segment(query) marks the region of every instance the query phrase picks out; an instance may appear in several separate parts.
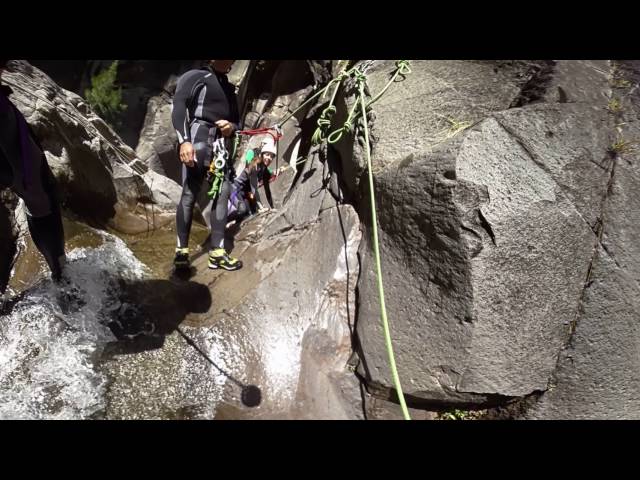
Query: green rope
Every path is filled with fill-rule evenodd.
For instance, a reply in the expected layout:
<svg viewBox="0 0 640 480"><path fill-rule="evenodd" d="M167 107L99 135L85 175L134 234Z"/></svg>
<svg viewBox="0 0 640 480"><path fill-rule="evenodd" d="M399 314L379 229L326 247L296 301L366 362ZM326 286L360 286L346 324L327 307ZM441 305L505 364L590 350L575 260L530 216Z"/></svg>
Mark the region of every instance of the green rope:
<svg viewBox="0 0 640 480"><path fill-rule="evenodd" d="M411 69L407 60L398 60L396 63L396 70L393 75L391 79L383 89L371 100L367 103L367 107L369 107L375 102L381 98L383 94L387 91L391 84L395 83L396 80L399 75L406 75L411 73Z"/></svg>
<svg viewBox="0 0 640 480"><path fill-rule="evenodd" d="M276 123L276 127L280 128L311 102L320 96L324 97L330 88L335 85L335 88L328 107L324 109L318 122L318 127L312 137L312 143L316 146L326 139L325 133L331 123L331 118L337 110L333 104L342 80L353 74L358 68L354 67L347 71L343 69L338 76L330 81L328 84L313 95L292 112L288 114ZM345 67L350 61L345 61Z"/></svg>
<svg viewBox="0 0 640 480"><path fill-rule="evenodd" d="M347 119L342 127L329 134L327 138L327 142L332 144L337 142L342 138L343 133L351 131L353 127L353 123L354 115L357 105L358 107L358 102L354 102L354 104L349 114Z"/></svg>
<svg viewBox="0 0 640 480"><path fill-rule="evenodd" d="M350 70L345 72L344 70L335 78L330 81L327 85L317 92L292 112L284 117L276 124L281 127L288 121L297 113L301 110L312 101L322 95L323 97L326 93L334 84L339 83L345 78L350 75L355 68L355 67Z"/></svg>
<svg viewBox="0 0 640 480"><path fill-rule="evenodd" d="M357 100L342 127L335 130L326 136L327 142L332 144L338 142L342 137L345 132L350 132L353 128L354 119L355 121L363 112L356 112ZM409 62L405 60L398 60L396 63L396 69L392 77L382 90L372 99L366 104L367 110L375 102L381 98L391 85L395 82L399 75L406 75L411 73ZM349 71L349 75L353 75L357 81L362 82L366 81L365 75L356 66ZM322 119L322 127L326 130L330 125L330 121L325 121L324 114L318 122L319 127L314 134L321 138L319 131Z"/></svg>
<svg viewBox="0 0 640 480"><path fill-rule="evenodd" d="M370 153L370 149L368 127L367 123L364 85L366 77L359 71L358 76L359 99L361 103L365 136L365 144L368 170L372 221L374 252L376 262L377 280L380 300L381 314L387 351L393 379L400 403L403 415L405 420L411 420L406 404L395 361L387 316L383 285L377 228L377 220L372 169Z"/></svg>
<svg viewBox="0 0 640 480"><path fill-rule="evenodd" d="M214 178L210 190L206 193L210 199L215 200L220 190L220 186L221 186L224 174L223 170L216 170L214 174Z"/></svg>
<svg viewBox="0 0 640 480"><path fill-rule="evenodd" d="M342 83L343 79L348 77L351 73L343 70L336 78L336 85L328 105L323 111L320 117L317 121L318 126L312 136L311 140L313 145L318 145L324 142L327 138L326 133L331 125L331 120L337 109L333 104Z"/></svg>

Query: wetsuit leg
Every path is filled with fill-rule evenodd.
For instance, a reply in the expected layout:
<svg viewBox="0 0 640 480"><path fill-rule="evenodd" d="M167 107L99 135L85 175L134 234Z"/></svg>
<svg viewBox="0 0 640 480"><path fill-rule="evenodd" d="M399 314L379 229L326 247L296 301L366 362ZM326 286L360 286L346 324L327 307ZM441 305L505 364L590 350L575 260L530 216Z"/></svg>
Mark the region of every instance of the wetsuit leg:
<svg viewBox="0 0 640 480"><path fill-rule="evenodd" d="M183 188L181 197L177 207L176 218L176 222L178 241L178 248L187 248L192 222L194 205L201 190L211 156L211 148L207 145L208 129L204 126L194 126L194 146L197 161L193 167L188 167L182 164L182 178Z"/></svg>
<svg viewBox="0 0 640 480"><path fill-rule="evenodd" d="M220 191L211 209L211 250L224 248L224 241L225 227L227 222L228 210L228 202L232 187L232 183L226 174L220 190Z"/></svg>
<svg viewBox="0 0 640 480"><path fill-rule="evenodd" d="M13 260L16 250L15 240L12 236L11 229L11 220L12 212L4 208L6 206L0 204L0 309L2 301L2 295L5 291L8 283ZM0 190L10 187L13 181L13 177L11 168L1 149L0 152Z"/></svg>
<svg viewBox="0 0 640 480"><path fill-rule="evenodd" d="M44 154L30 134L24 118L11 104L5 103L0 115L0 148L6 163L10 165L12 176L11 188L25 202L29 229L34 243L44 257L55 279L59 279L64 259L64 234L59 204L55 192L55 180L49 168ZM3 183L6 179L6 165L2 169Z"/></svg>
<svg viewBox="0 0 640 480"><path fill-rule="evenodd" d="M3 189L11 187L13 180L13 176L12 169L8 161L5 157L2 149L0 147L0 189Z"/></svg>
<svg viewBox="0 0 640 480"><path fill-rule="evenodd" d="M59 280L61 276L63 267L65 254L64 247L64 232L59 204L55 190L55 181L52 173L47 163L43 159L43 164L41 170L42 183L47 193L49 201L51 205L51 214L41 217L36 217L31 215L27 215L27 221L32 239L34 243L45 259L51 271L53 280Z"/></svg>

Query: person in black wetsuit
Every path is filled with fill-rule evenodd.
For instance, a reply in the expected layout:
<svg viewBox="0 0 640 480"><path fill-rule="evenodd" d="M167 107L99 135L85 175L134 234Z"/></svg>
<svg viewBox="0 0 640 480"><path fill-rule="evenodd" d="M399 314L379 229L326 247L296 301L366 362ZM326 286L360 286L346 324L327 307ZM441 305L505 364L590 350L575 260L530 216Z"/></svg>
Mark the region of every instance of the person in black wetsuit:
<svg viewBox="0 0 640 480"><path fill-rule="evenodd" d="M239 114L235 89L226 76L235 60L210 60L203 69L187 71L178 81L173 101L172 122L177 134L180 146L180 160L183 164L182 175L183 191L177 208L176 221L178 242L174 262L175 268L189 268L189 252L188 243L194 205L203 184L212 159L214 142L220 138L230 138L239 127ZM224 169L224 179L211 209L211 239L208 268L222 268L226 270L236 270L242 267L242 262L228 255L224 248L224 232L226 223L228 202L233 174L233 166L229 160Z"/></svg>
<svg viewBox="0 0 640 480"><path fill-rule="evenodd" d="M263 183L266 195L270 208L274 208L270 187L270 182L274 175L273 171L269 167L277 154L275 145L270 138L263 144L261 149L255 149L253 159L234 180L229 201L228 213L228 222L236 221L238 223L251 214L255 214L257 208L259 212L267 210L262 204L258 189L259 181Z"/></svg>
<svg viewBox="0 0 640 480"><path fill-rule="evenodd" d="M51 272L52 279L56 282L61 280L66 259L64 233L59 203L56 193L56 185L54 177L49 167L41 145L22 114L8 98L12 92L11 88L0 83L0 189L10 188L25 202L28 226L33 242L45 259ZM8 70L8 60L0 60L0 81L3 70ZM6 285L4 281L0 283L0 293L4 292Z"/></svg>

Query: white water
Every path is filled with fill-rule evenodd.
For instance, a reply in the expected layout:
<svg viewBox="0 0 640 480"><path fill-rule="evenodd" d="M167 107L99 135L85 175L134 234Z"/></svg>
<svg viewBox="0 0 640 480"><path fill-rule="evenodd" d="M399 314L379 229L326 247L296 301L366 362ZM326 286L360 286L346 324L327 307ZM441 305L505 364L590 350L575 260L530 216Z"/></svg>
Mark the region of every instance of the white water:
<svg viewBox="0 0 640 480"><path fill-rule="evenodd" d="M109 305L117 301L113 284L114 278L135 279L142 278L146 269L119 238L100 231L106 242L99 247L75 249L68 254L67 273L72 282L73 297L81 299L63 312L57 299L62 289L47 280L43 281L15 306L11 314L0 318L0 419L77 419L86 418L104 407L104 395L107 379L94 368L94 359L106 343L115 340L110 330L100 322L101 313L116 305Z"/></svg>

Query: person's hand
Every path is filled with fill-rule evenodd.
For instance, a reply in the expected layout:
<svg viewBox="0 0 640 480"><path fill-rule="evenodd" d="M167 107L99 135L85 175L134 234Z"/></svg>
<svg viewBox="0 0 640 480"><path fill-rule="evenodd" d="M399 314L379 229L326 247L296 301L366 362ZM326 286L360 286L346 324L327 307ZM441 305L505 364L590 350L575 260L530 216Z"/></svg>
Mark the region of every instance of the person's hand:
<svg viewBox="0 0 640 480"><path fill-rule="evenodd" d="M192 143L188 142L184 142L180 147L180 158L181 162L185 164L188 167L193 167L195 162L195 152Z"/></svg>
<svg viewBox="0 0 640 480"><path fill-rule="evenodd" d="M228 137L232 135L235 129L234 125L230 122L226 120L219 120L215 123L218 128L219 128L221 132L224 137Z"/></svg>

